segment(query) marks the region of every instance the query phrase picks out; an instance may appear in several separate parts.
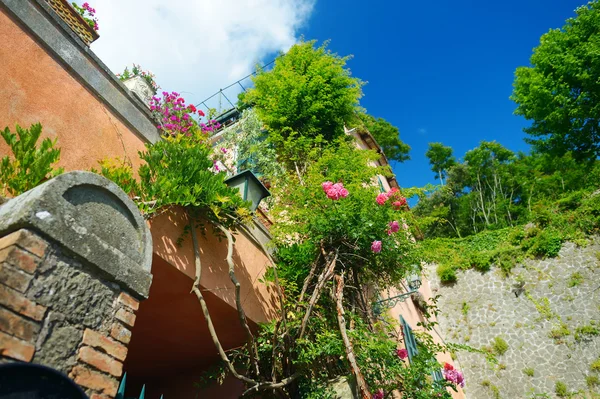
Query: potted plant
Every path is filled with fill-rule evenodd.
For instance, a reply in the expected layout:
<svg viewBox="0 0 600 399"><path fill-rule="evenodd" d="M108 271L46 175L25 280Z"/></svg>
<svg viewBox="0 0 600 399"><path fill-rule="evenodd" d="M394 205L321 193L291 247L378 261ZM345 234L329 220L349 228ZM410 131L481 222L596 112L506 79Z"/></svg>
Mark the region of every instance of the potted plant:
<svg viewBox="0 0 600 399"><path fill-rule="evenodd" d="M149 106L150 101L160 87L154 80L155 75L149 71L144 71L139 64L133 64L131 71L127 66L122 73L116 75L124 84L130 90L139 96L142 101Z"/></svg>
<svg viewBox="0 0 600 399"><path fill-rule="evenodd" d="M98 29L98 21L95 16L96 10L93 8L86 2L80 6L74 2L71 3L67 0L46 0L50 6L56 13L88 46L93 42L99 38Z"/></svg>

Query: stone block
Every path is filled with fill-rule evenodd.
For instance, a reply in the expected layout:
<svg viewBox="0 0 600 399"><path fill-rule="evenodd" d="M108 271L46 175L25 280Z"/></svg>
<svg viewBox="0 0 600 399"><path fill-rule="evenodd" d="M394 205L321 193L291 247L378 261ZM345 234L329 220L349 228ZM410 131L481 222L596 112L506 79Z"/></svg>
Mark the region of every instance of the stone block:
<svg viewBox="0 0 600 399"><path fill-rule="evenodd" d="M139 298L147 298L151 282L152 238L145 221L136 206L119 187L107 179L91 172L76 171L60 175L9 201L0 207L0 235L8 235L18 228L34 231L51 238L62 248L85 260L85 264L101 277L118 284L126 291Z"/></svg>

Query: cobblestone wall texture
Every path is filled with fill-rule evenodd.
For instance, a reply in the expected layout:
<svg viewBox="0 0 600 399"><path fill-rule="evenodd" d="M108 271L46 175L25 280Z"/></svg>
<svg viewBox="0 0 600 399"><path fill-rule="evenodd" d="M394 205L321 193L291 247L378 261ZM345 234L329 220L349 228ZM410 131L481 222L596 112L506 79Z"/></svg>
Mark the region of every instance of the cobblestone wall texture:
<svg viewBox="0 0 600 399"><path fill-rule="evenodd" d="M457 284L441 285L432 264L428 270L434 295L442 295L438 304L441 310L439 321L441 332L448 342L464 343L476 348L491 347L498 336L508 344L506 352L498 357L498 365L489 364L481 354L460 352L458 356L459 366L463 369L467 384L465 391L469 399L506 398L556 398L556 383L561 382L566 385L569 397L580 398L600 398L599 387L593 384L594 377L600 378L600 370L593 371L591 365L596 360L600 369L600 238L595 238L585 248L566 242L557 258L550 259L528 260L514 268L511 276L505 277L495 268L484 274L471 270L459 273Z"/></svg>

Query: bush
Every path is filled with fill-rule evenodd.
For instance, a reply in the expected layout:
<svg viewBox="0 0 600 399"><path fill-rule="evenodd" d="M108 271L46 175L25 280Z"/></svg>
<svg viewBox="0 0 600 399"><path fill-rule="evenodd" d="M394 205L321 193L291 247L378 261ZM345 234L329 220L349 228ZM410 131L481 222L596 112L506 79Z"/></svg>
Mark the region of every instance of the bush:
<svg viewBox="0 0 600 399"><path fill-rule="evenodd" d="M531 238L532 244L529 249L529 253L536 256L551 257L555 257L558 255L563 243L564 239L563 235L559 232L552 229L546 229L541 231L539 235Z"/></svg>
<svg viewBox="0 0 600 399"><path fill-rule="evenodd" d="M455 283L457 280L456 268L449 264L439 264L436 271L442 283L448 284Z"/></svg>
<svg viewBox="0 0 600 399"><path fill-rule="evenodd" d="M501 337L499 336L494 338L494 342L492 344L492 348L494 352L498 355L502 355L506 353L506 352L509 348L509 347L508 343Z"/></svg>
<svg viewBox="0 0 600 399"><path fill-rule="evenodd" d="M492 254L487 251L482 252L478 252L470 254L470 265L475 269L483 273L489 271L491 267L492 261Z"/></svg>
<svg viewBox="0 0 600 399"><path fill-rule="evenodd" d="M558 397L566 397L569 395L567 386L566 385L566 384L560 381L557 381L555 385L555 392Z"/></svg>
<svg viewBox="0 0 600 399"><path fill-rule="evenodd" d="M600 358L599 358L593 362L592 363L590 366L590 369L593 371L600 372Z"/></svg>
<svg viewBox="0 0 600 399"><path fill-rule="evenodd" d="M16 124L16 134L12 133L7 126L0 134L9 147L14 158L7 156L0 159L0 195L7 194L14 197L31 189L62 172L62 168L54 170L53 165L60 160L60 149L55 147L57 140L52 141L48 138L43 139L38 149L37 143L42 133L42 125L38 123L31 125L29 129L24 129Z"/></svg>

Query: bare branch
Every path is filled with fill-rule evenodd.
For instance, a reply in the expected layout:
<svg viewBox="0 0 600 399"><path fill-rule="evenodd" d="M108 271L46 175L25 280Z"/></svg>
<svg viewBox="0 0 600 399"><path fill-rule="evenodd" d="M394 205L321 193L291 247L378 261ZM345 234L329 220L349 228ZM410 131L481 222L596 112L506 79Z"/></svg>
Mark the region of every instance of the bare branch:
<svg viewBox="0 0 600 399"><path fill-rule="evenodd" d="M321 295L322 290L327 282L333 275L337 261L338 255L337 251L333 258L323 272L319 276L301 324L300 332L298 338L301 339L304 335L306 327L312 311L316 303L319 299Z"/></svg>
<svg viewBox="0 0 600 399"><path fill-rule="evenodd" d="M335 279L337 283L335 288L332 289L331 296L336 303L338 324L341 335L345 346L347 358L351 368L352 373L356 379L356 380L360 395L364 399L372 399L372 396L368 388L365 380L356 361L351 341L349 339L346 329L346 324L344 316L343 302L343 296L344 280L343 275L336 275Z"/></svg>
<svg viewBox="0 0 600 399"><path fill-rule="evenodd" d="M250 393L262 391L266 390L281 389L296 380L300 375L300 373L296 373L291 376L284 379L277 383L267 382L259 383L251 387L242 393L242 397Z"/></svg>
<svg viewBox="0 0 600 399"><path fill-rule="evenodd" d="M206 302L200 289L200 282L202 270L200 255L199 246L196 234L194 219L188 212L188 216L194 250L195 260L195 278L192 291L197 297L200 303L209 331L212 340L222 360L227 366L233 376L238 379L249 384L258 385L258 382L238 373L226 354L220 342L214 327Z"/></svg>
<svg viewBox="0 0 600 399"><path fill-rule="evenodd" d="M300 303L303 301L304 297L310 283L310 282L314 276L317 267L321 256L321 254L318 254L317 258L312 265L309 273L307 277L305 278L302 290L301 291L298 302Z"/></svg>
<svg viewBox="0 0 600 399"><path fill-rule="evenodd" d="M236 306L240 323L246 332L248 344L248 351L250 355L251 361L254 367L255 376L260 376L260 371L258 361L258 351L254 337L249 327L245 313L242 306L241 297L241 286L235 274L235 265L233 261L233 248L234 244L231 232L221 224L217 224L218 229L225 234L228 242L228 248L226 260L229 268L229 277L235 287L235 296Z"/></svg>

